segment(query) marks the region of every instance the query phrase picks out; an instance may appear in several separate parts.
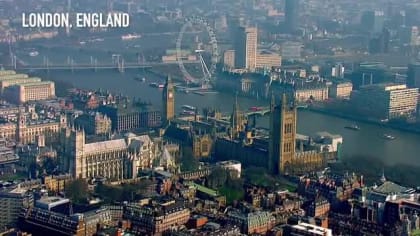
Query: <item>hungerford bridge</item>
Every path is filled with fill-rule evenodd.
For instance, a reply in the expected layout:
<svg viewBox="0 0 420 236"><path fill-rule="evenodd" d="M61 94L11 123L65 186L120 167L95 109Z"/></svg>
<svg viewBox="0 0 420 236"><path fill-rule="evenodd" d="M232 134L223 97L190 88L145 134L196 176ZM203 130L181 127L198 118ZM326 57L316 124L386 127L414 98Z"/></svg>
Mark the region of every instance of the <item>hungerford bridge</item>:
<svg viewBox="0 0 420 236"><path fill-rule="evenodd" d="M16 70L48 70L90 70L111 69L115 69L122 73L127 69L140 68L150 68L155 66L168 65L178 65L178 61L158 62L147 62L144 60L139 60L136 62L126 62L122 56L118 54L114 54L112 57L112 62L105 62L99 63L97 59L92 57L90 58L90 62L76 62L68 56L67 62L63 63L53 63L46 57L43 58L43 63L38 65L29 64L18 58L14 55L11 56L11 65L5 67ZM200 60L195 60L193 61L184 61L183 64L200 64Z"/></svg>

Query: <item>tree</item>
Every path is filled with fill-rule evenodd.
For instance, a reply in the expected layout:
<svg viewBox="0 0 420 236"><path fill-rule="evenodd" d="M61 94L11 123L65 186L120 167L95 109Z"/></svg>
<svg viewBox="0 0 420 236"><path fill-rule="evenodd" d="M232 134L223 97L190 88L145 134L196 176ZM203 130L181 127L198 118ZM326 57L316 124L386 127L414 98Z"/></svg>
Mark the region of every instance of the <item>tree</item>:
<svg viewBox="0 0 420 236"><path fill-rule="evenodd" d="M66 197L70 198L74 203L85 203L87 202L88 194L88 185L86 181L79 179L70 182L66 185L65 190Z"/></svg>
<svg viewBox="0 0 420 236"><path fill-rule="evenodd" d="M218 167L214 169L208 177L207 180L207 186L213 189L217 189L222 186L225 185L228 178L229 173L224 169L220 167Z"/></svg>
<svg viewBox="0 0 420 236"><path fill-rule="evenodd" d="M183 149L182 147L181 164L181 171L185 172L188 171L194 171L198 169L199 165L199 161L193 156L192 149L188 147L184 147Z"/></svg>
<svg viewBox="0 0 420 236"><path fill-rule="evenodd" d="M58 160L55 158L51 158L47 157L43 159L42 164L42 170L49 174L49 175L54 173L57 169L58 164Z"/></svg>

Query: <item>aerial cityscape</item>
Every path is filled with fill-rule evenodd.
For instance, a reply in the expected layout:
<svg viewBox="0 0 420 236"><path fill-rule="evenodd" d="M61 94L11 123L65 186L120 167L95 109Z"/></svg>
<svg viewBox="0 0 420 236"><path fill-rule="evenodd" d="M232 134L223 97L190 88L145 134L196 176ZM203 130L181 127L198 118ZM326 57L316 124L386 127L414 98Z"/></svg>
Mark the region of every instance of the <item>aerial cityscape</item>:
<svg viewBox="0 0 420 236"><path fill-rule="evenodd" d="M361 1L338 0L13 0L0 0L0 235L115 236L238 236L242 235L291 236L420 236L420 2L416 0L383 0Z"/></svg>

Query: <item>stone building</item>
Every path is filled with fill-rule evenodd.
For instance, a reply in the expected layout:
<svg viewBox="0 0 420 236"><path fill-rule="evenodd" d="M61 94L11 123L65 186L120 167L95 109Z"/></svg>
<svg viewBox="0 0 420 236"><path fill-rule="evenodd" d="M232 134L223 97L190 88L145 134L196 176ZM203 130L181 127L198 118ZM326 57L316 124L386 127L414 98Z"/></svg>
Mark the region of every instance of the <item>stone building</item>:
<svg viewBox="0 0 420 236"><path fill-rule="evenodd" d="M52 120L51 119L40 121L27 121L27 114L19 113L17 123L11 123L11 122L0 125L0 136L8 139L15 140L22 144L35 143L38 136L44 136L46 143L50 143L55 141L58 137L59 132L61 128L65 128L67 125L67 119L65 115L59 115L56 119Z"/></svg>
<svg viewBox="0 0 420 236"><path fill-rule="evenodd" d="M270 107L271 112L270 127L269 159L269 168L273 173L282 174L296 174L308 172L316 170L326 166L327 162L324 153L312 150L310 151L297 151L296 146L297 118L297 109L294 102L288 103L285 93L283 95L281 105L277 106L275 100L274 95Z"/></svg>
<svg viewBox="0 0 420 236"><path fill-rule="evenodd" d="M88 135L106 134L111 132L112 124L111 120L109 117L98 112L94 112L96 113L83 114L76 118L74 122L76 126L83 128Z"/></svg>
<svg viewBox="0 0 420 236"><path fill-rule="evenodd" d="M179 227L187 223L190 217L190 211L187 207L185 202L180 200L166 199L159 199L153 200L144 205L134 204L130 204L125 207L123 213L123 218L131 222L131 231L138 235L161 235L166 231L173 228Z"/></svg>
<svg viewBox="0 0 420 236"><path fill-rule="evenodd" d="M255 212L243 212L236 210L232 210L227 213L227 218L230 223L234 224L239 225L241 229L241 233L248 235L253 234L264 234L270 230L274 226L275 222L275 218L270 213L265 211Z"/></svg>
<svg viewBox="0 0 420 236"><path fill-rule="evenodd" d="M124 134L124 137L120 137L104 141L90 143L86 143L85 131L67 128L63 130L60 138L63 145L61 150L63 158L61 161L62 170L71 174L73 178L84 178L104 177L113 180L121 180L129 178L136 178L139 170L146 168L151 168L156 155L156 147L148 135L137 136L131 133Z"/></svg>

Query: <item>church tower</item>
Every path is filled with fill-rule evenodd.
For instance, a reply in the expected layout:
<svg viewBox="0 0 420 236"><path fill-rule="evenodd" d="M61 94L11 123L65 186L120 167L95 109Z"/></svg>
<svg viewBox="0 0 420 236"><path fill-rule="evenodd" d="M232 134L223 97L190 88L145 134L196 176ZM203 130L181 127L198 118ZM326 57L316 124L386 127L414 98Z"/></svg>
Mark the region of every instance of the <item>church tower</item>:
<svg viewBox="0 0 420 236"><path fill-rule="evenodd" d="M175 104L174 89L170 76L168 76L163 90L162 99L163 106L162 115L162 120L163 124L165 124L169 121L173 119L175 115Z"/></svg>
<svg viewBox="0 0 420 236"><path fill-rule="evenodd" d="M285 94L283 94L281 104L280 106L275 105L274 95L270 106L271 109L270 126L269 160L269 165L270 171L274 174L288 174L292 173L293 161L295 157L296 150L296 134L297 112L296 107L293 102L289 104Z"/></svg>
<svg viewBox="0 0 420 236"><path fill-rule="evenodd" d="M230 123L231 129L230 135L232 139L234 139L238 138L240 132L244 131L244 126L245 118L244 114L240 111L238 101L236 95L235 100L235 102L233 107L233 111L231 117Z"/></svg>
<svg viewBox="0 0 420 236"><path fill-rule="evenodd" d="M17 123L16 136L16 140L21 143L24 143L25 141L23 135L26 131L27 124L26 115L21 112L19 112L17 118Z"/></svg>

